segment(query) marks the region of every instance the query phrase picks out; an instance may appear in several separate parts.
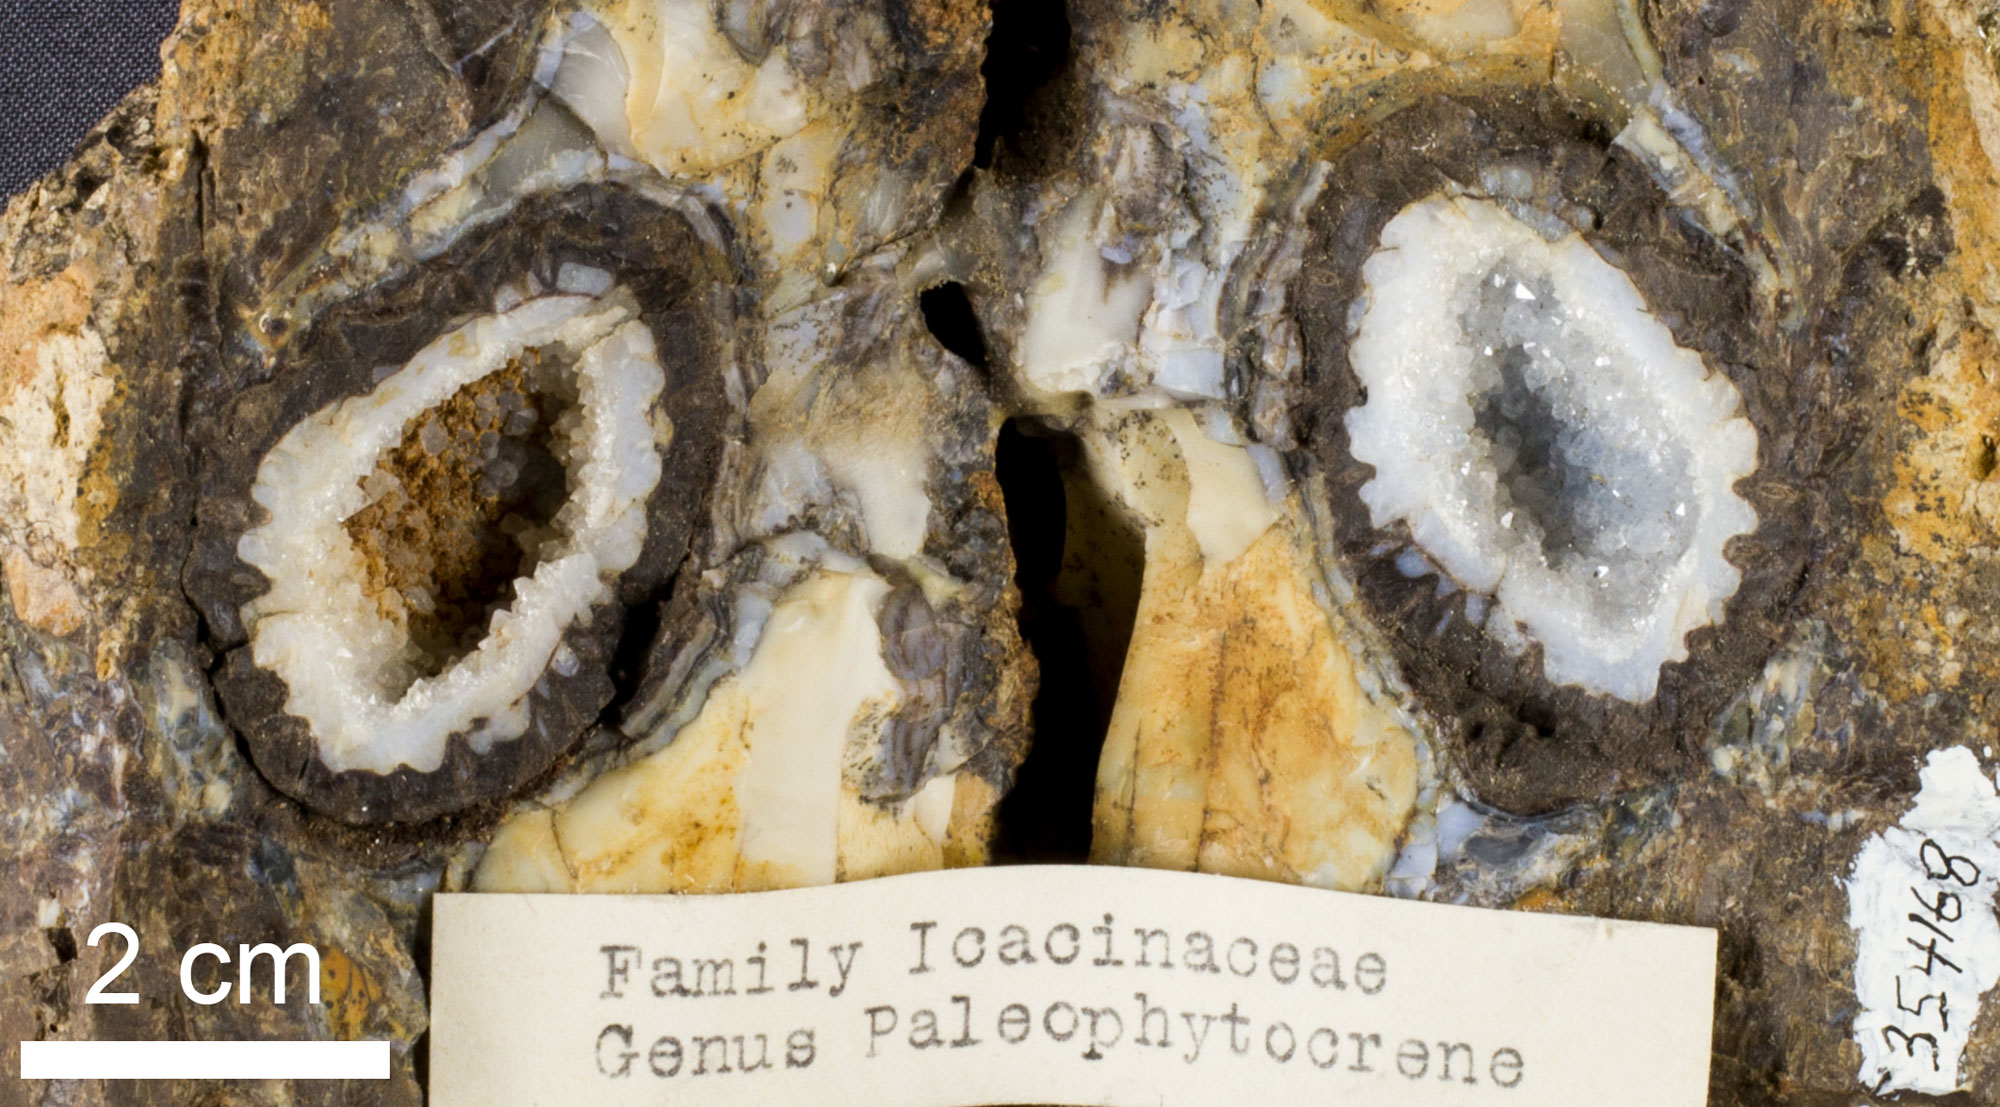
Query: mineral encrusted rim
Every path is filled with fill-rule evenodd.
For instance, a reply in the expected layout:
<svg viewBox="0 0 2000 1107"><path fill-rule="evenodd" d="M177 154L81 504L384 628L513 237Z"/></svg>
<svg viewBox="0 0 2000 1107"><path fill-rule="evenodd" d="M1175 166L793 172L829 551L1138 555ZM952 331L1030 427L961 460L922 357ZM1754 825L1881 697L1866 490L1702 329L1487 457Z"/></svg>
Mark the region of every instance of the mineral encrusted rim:
<svg viewBox="0 0 2000 1107"><path fill-rule="evenodd" d="M1719 621L1741 575L1722 553L1729 539L1754 531L1758 517L1733 486L1757 468L1757 437L1732 383L1682 346L1653 314L1630 279L1575 233L1552 242L1490 202L1436 194L1403 210L1384 227L1379 248L1362 267L1368 291L1350 348L1351 363L1369 399L1346 418L1353 456L1378 472L1359 492L1376 528L1401 521L1425 555L1462 585L1495 601L1484 619L1487 634L1516 652L1538 642L1547 680L1639 703L1654 696L1661 664L1687 658L1686 634ZM1574 331L1618 363L1613 369L1589 368L1606 404L1649 407L1654 424L1690 463L1675 496L1693 516L1691 541L1649 587L1646 607L1629 618L1609 619L1593 608L1588 586L1567 578L1543 558L1495 540L1513 521L1496 512L1495 473L1482 472L1474 436L1477 353L1458 322L1442 318L1457 286L1503 265L1517 265L1550 283Z"/></svg>
<svg viewBox="0 0 2000 1107"><path fill-rule="evenodd" d="M333 772L436 771L454 734L463 734L477 754L525 732L530 722L526 697L547 670L577 664L562 636L611 595L617 576L637 562L647 534L646 502L661 477L661 459L650 412L665 383L652 335L621 296L552 295L465 323L439 337L369 392L329 404L291 428L261 461L250 494L270 518L239 538L237 556L269 578L270 589L241 608L254 662L286 684L286 711L309 725L320 760ZM415 418L532 348L558 345L576 353L577 421L569 436L568 497L552 522L557 533L530 574L514 581L515 600L494 614L479 644L435 676L408 681L409 636L363 596L360 558L342 523L368 502L360 482Z"/></svg>

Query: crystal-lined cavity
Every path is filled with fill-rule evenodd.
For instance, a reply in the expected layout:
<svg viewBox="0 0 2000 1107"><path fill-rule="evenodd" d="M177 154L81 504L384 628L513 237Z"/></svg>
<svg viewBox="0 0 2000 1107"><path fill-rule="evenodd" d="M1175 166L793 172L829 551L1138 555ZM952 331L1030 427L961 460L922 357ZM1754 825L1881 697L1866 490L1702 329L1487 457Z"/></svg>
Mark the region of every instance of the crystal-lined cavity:
<svg viewBox="0 0 2000 1107"><path fill-rule="evenodd" d="M285 682L287 712L309 724L322 761L333 771L436 770L452 735L463 734L476 752L520 735L530 723L527 695L546 671L576 668L564 634L610 598L616 581L640 556L647 534L646 501L661 478L661 459L651 410L665 382L651 333L624 296L549 295L468 322L442 335L367 392L320 408L288 431L260 462L250 494L269 517L238 540L237 555L268 577L271 587L241 611L256 664Z"/></svg>
<svg viewBox="0 0 2000 1107"><path fill-rule="evenodd" d="M1359 494L1377 528L1402 522L1422 554L1464 587L1496 601L1479 607L1487 633L1517 651L1539 643L1546 679L1639 703L1654 696L1660 665L1687 657L1686 633L1719 621L1740 574L1723 554L1728 539L1754 530L1758 517L1733 487L1757 468L1757 437L1732 383L1674 340L1628 277L1575 233L1552 242L1491 202L1439 195L1413 204L1389 222L1363 272L1367 293L1356 317L1349 357L1368 399L1345 417L1354 457L1377 470Z"/></svg>

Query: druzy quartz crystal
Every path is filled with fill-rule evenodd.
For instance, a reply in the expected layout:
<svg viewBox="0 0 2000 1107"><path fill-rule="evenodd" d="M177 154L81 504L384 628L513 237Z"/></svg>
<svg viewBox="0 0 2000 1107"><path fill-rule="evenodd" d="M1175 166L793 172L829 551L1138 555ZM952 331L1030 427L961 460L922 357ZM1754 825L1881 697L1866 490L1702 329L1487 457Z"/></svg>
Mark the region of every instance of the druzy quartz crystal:
<svg viewBox="0 0 2000 1107"><path fill-rule="evenodd" d="M1376 527L1403 523L1416 546L1412 551L1493 603L1466 616L1511 646L1540 645L1546 678L1635 702L1653 697L1661 663L1686 659L1685 634L1718 621L1741 576L1723 553L1729 540L1755 529L1755 513L1734 488L1757 467L1756 436L1732 384L1675 341L1629 280L1573 232L1551 243L1491 202L1436 195L1404 209L1383 228L1379 249L1362 267L1367 289L1349 353L1369 400L1345 416L1353 455L1377 473L1359 492Z"/></svg>
<svg viewBox="0 0 2000 1107"><path fill-rule="evenodd" d="M727 400L715 366L728 326L706 298L720 261L682 218L624 190L567 189L519 213L534 231L492 226L467 232L414 272L323 311L311 330L274 353L281 371L230 400L230 431L205 460L207 497L186 582L225 654L215 682L223 707L274 784L322 812L357 823L417 822L507 794L570 749L617 694L611 679L631 597L658 592L687 547L715 467ZM444 283L472 272L481 282Z"/></svg>
<svg viewBox="0 0 2000 1107"><path fill-rule="evenodd" d="M394 1042L394 1074L368 1102L421 1103L426 905L433 891L724 893L1015 859L1149 865L1459 903L1714 925L1722 933L1712 1103L1857 1102L1856 995L1876 993L1844 884L1866 844L1906 823L1933 750L1991 777L2000 598L2000 336L2000 87L1989 4L1952 0L1194 2L884 0L185 0L159 86L136 91L56 174L9 202L0 230L0 837L17 880L0 897L0 1029L33 1038L377 1038ZM323 1007L86 1005L106 951L82 940L107 917L150 935L286 937L328 952ZM16 1086L14 1098L83 1103L352 1102L337 1086ZM2000 1014L1981 1011L1952 1075L1909 1084L1911 1103L2000 1098ZM130 971L143 994L171 994L178 964L149 943Z"/></svg>
<svg viewBox="0 0 2000 1107"><path fill-rule="evenodd" d="M287 431L260 463L251 493L268 517L239 538L238 555L272 582L243 612L253 658L287 683L287 712L306 721L329 769L387 772L406 766L429 772L442 763L446 737L465 730L478 754L527 730L526 692L546 667L574 669L578 662L562 633L614 594L616 577L638 560L645 538L645 502L660 480L659 446L671 436L671 420L648 417L664 381L651 336L629 308L596 304L586 295L542 296L450 330L368 392L322 409ZM410 433L431 458L446 453L448 431L425 415L520 361L547 352L571 361L573 370L530 385L538 393L569 393L574 405L557 417L547 459L559 465L561 505L542 523L516 511L497 521L520 548L521 575L505 586L512 602L472 618L487 633L461 652L454 642L423 642L414 625L456 599L433 579L395 585L375 578L403 576L389 552L363 553L351 529L392 496L418 494L377 460ZM505 496L540 458L499 447L514 441L480 428L481 481ZM540 413L516 401L502 429L532 428ZM472 402L499 407L490 392Z"/></svg>

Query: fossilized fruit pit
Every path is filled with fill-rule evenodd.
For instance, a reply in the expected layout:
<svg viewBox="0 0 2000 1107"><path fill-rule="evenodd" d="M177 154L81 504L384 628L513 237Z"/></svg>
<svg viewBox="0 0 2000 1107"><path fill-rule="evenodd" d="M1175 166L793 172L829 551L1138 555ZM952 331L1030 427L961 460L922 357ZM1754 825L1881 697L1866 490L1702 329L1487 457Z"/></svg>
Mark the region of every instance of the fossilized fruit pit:
<svg viewBox="0 0 2000 1107"><path fill-rule="evenodd" d="M208 474L189 586L227 657L216 680L229 721L245 736L259 768L280 790L350 822L418 821L508 792L543 771L593 723L615 694L610 672L628 603L653 599L685 555L716 467L727 335L716 288L726 269L680 219L618 189L584 189L540 204L417 271L328 311L278 354L270 377L230 404Z"/></svg>
<svg viewBox="0 0 2000 1107"><path fill-rule="evenodd" d="M1399 556L1399 569L1412 578L1443 572L1471 592L1461 616L1513 650L1540 645L1545 680L1639 704L1654 697L1661 664L1686 659L1685 634L1718 621L1741 577L1722 554L1726 541L1755 528L1755 516L1733 487L1756 468L1756 437L1733 386L1672 339L1628 278L1573 232L1551 242L1489 201L1436 194L1403 210L1383 228L1380 247L1364 266L1365 297L1348 351L1368 399L1345 416L1352 455L1377 473L1359 492L1377 529L1403 524L1415 543Z"/></svg>
<svg viewBox="0 0 2000 1107"><path fill-rule="evenodd" d="M1313 212L1299 301L1308 368L1307 439L1328 491L1331 527L1369 616L1393 643L1403 673L1432 717L1466 782L1484 801L1531 812L1661 778L1685 764L1686 744L1758 667L1787 611L1805 554L1810 487L1791 459L1815 455L1837 416L1834 398L1788 389L1795 352L1760 300L1751 270L1668 198L1605 129L1546 95L1485 102L1434 100L1393 117L1341 155Z"/></svg>

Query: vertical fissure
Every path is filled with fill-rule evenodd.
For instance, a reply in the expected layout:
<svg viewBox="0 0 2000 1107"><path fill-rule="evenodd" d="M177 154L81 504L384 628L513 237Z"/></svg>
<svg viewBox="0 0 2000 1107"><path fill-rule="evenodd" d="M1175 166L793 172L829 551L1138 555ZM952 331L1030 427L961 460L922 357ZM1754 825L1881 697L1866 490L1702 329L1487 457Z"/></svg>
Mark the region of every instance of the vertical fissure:
<svg viewBox="0 0 2000 1107"><path fill-rule="evenodd" d="M980 169L992 168L997 149L1014 143L1035 128L1041 96L1069 66L1071 27L1064 0L991 0L992 23L981 73L987 91L977 130L974 163Z"/></svg>
<svg viewBox="0 0 2000 1107"><path fill-rule="evenodd" d="M1014 786L999 807L997 855L1007 862L1082 862L1089 854L1097 769L1133 628L1144 558L1143 537L1118 515L1084 470L1082 450L1075 437L1019 417L1001 428L995 468L1004 499L1021 600L1020 629L1024 641L1038 663L1039 680L1031 711L1032 745Z"/></svg>

